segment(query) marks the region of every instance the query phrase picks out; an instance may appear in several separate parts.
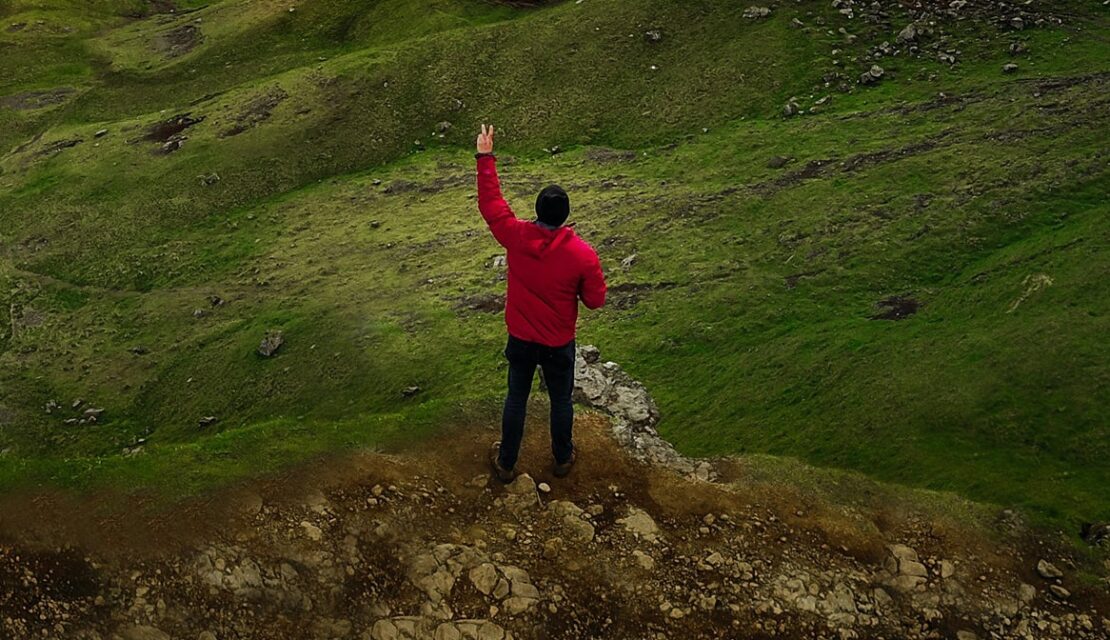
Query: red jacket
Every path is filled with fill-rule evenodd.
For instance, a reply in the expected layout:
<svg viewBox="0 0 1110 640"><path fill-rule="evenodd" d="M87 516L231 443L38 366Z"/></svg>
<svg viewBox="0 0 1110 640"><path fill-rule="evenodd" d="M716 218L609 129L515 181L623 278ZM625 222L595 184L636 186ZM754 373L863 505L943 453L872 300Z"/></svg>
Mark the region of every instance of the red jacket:
<svg viewBox="0 0 1110 640"><path fill-rule="evenodd" d="M605 302L606 286L597 253L569 227L550 229L516 217L502 195L493 155L480 155L477 161L477 181L479 210L497 241L507 250L508 285L505 318L509 333L519 339L551 346L563 346L575 338L579 298L590 309L600 308Z"/></svg>

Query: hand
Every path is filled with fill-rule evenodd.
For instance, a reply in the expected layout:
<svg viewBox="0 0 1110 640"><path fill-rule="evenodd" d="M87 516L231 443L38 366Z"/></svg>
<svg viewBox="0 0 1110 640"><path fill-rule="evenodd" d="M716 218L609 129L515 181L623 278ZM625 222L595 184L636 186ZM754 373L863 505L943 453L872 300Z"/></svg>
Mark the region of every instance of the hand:
<svg viewBox="0 0 1110 640"><path fill-rule="evenodd" d="M494 128L493 125L488 125L483 124L481 127L481 132L478 136L476 145L478 153L493 153Z"/></svg>

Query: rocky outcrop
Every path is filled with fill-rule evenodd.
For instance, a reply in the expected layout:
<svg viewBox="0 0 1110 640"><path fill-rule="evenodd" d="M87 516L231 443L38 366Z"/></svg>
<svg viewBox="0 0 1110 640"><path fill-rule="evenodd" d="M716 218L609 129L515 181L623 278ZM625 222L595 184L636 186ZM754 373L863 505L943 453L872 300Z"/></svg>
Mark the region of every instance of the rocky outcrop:
<svg viewBox="0 0 1110 640"><path fill-rule="evenodd" d="M576 355L574 401L604 412L612 417L612 429L617 442L626 448L634 458L670 468L686 476L707 481L715 477L712 465L707 461L688 458L678 453L670 443L661 438L655 428L661 417L658 407L643 385L631 377L615 362L601 362L599 349L592 345L578 346Z"/></svg>

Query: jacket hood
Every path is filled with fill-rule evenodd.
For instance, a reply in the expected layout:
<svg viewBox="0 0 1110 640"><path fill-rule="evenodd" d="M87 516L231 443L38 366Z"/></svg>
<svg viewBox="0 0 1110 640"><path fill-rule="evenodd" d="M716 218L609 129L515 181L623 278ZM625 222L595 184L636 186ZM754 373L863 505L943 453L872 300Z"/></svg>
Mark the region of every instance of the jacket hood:
<svg viewBox="0 0 1110 640"><path fill-rule="evenodd" d="M575 237L574 230L570 227L564 226L554 229L545 228L534 223L528 225L525 229L522 247L526 253L536 256L542 255L546 252L563 245Z"/></svg>

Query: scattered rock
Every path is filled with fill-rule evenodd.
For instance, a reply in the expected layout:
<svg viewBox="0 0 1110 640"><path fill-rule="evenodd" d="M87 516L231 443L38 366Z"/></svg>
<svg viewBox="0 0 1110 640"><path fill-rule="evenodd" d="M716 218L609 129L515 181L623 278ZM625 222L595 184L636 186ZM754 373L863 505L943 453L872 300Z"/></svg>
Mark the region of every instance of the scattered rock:
<svg viewBox="0 0 1110 640"><path fill-rule="evenodd" d="M1110 544L1110 523L1083 523L1081 526L1081 536L1084 541L1091 545L1097 546Z"/></svg>
<svg viewBox="0 0 1110 640"><path fill-rule="evenodd" d="M284 342L283 332L280 330L270 330L261 341L257 349L257 353L264 357L272 357L280 348Z"/></svg>
<svg viewBox="0 0 1110 640"><path fill-rule="evenodd" d="M412 385L414 386L409 386L403 389L401 393L404 398L410 398L418 394L422 390L420 386Z"/></svg>
<svg viewBox="0 0 1110 640"><path fill-rule="evenodd" d="M656 523L647 512L636 507L630 507L628 516L618 520L618 523L622 525L627 531L635 536L651 542L657 542L660 536L660 531Z"/></svg>
<svg viewBox="0 0 1110 640"><path fill-rule="evenodd" d="M201 428L206 428L215 424L218 422L218 418L215 416L206 416L199 419L198 423Z"/></svg>
<svg viewBox="0 0 1110 640"><path fill-rule="evenodd" d="M1007 63L1002 66L1002 71L1007 74L1016 72L1019 68L1016 63Z"/></svg>
<svg viewBox="0 0 1110 640"><path fill-rule="evenodd" d="M1019 587L1019 598L1023 604L1029 604L1033 602L1036 596L1036 588L1032 585L1023 582Z"/></svg>
<svg viewBox="0 0 1110 640"><path fill-rule="evenodd" d="M885 70L879 65L872 65L870 69L862 74L859 79L859 83L865 85L875 84L881 80L885 74Z"/></svg>
<svg viewBox="0 0 1110 640"><path fill-rule="evenodd" d="M1042 559L1037 562L1036 569L1037 573L1043 578L1047 580L1057 579L1063 577L1063 572L1051 563L1043 559Z"/></svg>
<svg viewBox="0 0 1110 640"><path fill-rule="evenodd" d="M749 19L759 19L768 17L771 13L771 9L767 7L752 6L744 10L743 17Z"/></svg>
<svg viewBox="0 0 1110 640"><path fill-rule="evenodd" d="M640 550L634 550L632 556L637 565L642 569L649 571L653 571L655 567L655 560L649 555Z"/></svg>
<svg viewBox="0 0 1110 640"><path fill-rule="evenodd" d="M1067 589L1060 585L1054 584L1049 586L1049 591L1057 598L1062 600L1069 598L1071 594Z"/></svg>
<svg viewBox="0 0 1110 640"><path fill-rule="evenodd" d="M783 109L783 113L784 117L792 117L798 115L800 112L800 108L796 101L790 100L784 105Z"/></svg>
<svg viewBox="0 0 1110 640"><path fill-rule="evenodd" d="M653 29L645 32L644 34L644 38L646 41L654 43L662 41L663 37L662 31L657 29Z"/></svg>
<svg viewBox="0 0 1110 640"><path fill-rule="evenodd" d="M917 27L914 23L910 23L899 32L897 39L899 42L906 43L916 40L918 33Z"/></svg>

